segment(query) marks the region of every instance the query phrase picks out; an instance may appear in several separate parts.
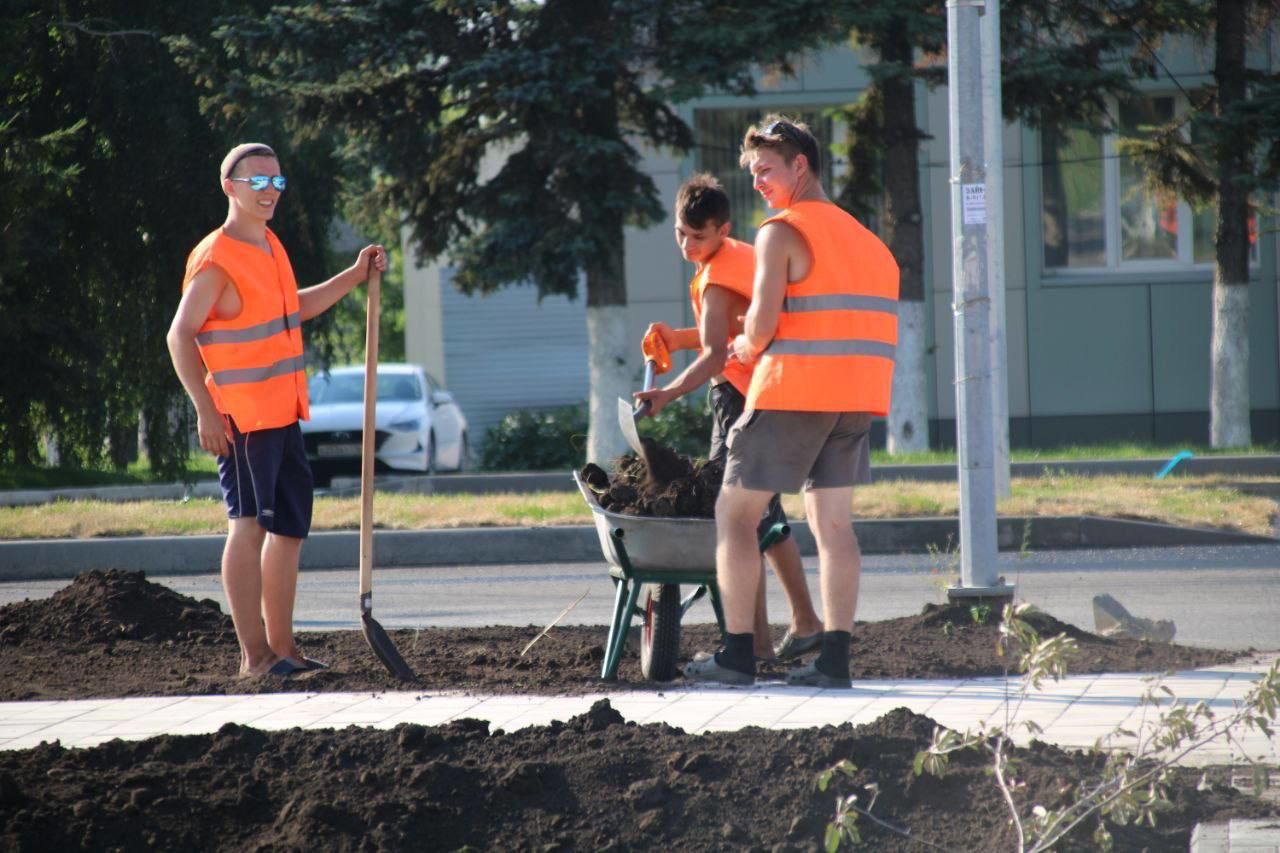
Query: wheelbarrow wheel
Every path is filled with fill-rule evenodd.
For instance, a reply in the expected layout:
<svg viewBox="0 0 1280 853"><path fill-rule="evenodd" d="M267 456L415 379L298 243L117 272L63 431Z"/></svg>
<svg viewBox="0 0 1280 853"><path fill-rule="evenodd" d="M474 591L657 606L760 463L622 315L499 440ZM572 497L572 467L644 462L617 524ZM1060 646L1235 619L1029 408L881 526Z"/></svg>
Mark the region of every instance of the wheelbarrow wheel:
<svg viewBox="0 0 1280 853"><path fill-rule="evenodd" d="M641 627L640 658L642 675L647 679L657 681L671 681L676 676L680 642L682 607L679 586L675 584L651 584L645 586L644 603L644 620Z"/></svg>

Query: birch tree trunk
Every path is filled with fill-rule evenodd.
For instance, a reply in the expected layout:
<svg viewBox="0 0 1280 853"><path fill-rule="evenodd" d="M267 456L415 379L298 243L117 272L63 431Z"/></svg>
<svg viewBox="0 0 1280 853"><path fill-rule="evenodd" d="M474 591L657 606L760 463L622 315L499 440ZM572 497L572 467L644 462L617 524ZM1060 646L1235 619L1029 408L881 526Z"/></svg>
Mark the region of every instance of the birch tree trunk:
<svg viewBox="0 0 1280 853"><path fill-rule="evenodd" d="M1251 173L1249 143L1237 134L1222 136L1218 146L1218 216L1216 240L1216 269L1214 281L1211 356L1210 445L1215 448L1242 447L1251 445L1248 328L1247 317L1249 298L1248 242L1249 192L1235 180ZM1224 115L1247 97L1246 42L1247 0L1220 0L1216 3L1215 62L1214 78L1217 85L1217 114Z"/></svg>
<svg viewBox="0 0 1280 853"><path fill-rule="evenodd" d="M587 461L603 465L629 450L618 424L616 400L620 397L630 400L633 373L638 366L639 352L633 360L627 346L624 231L621 219L608 223L607 230L617 236L612 242L617 251L586 267L587 317L590 386Z"/></svg>
<svg viewBox="0 0 1280 853"><path fill-rule="evenodd" d="M923 275L924 245L919 185L919 153L920 133L916 125L914 80L904 73L885 79L882 118L886 148L884 156L886 198L885 239L900 269L900 292L898 338L890 411L887 423L887 450L891 455L928 450L929 444L929 413L925 359L929 319L926 307ZM881 50L882 59L909 68L913 57L912 43L904 30L887 39Z"/></svg>

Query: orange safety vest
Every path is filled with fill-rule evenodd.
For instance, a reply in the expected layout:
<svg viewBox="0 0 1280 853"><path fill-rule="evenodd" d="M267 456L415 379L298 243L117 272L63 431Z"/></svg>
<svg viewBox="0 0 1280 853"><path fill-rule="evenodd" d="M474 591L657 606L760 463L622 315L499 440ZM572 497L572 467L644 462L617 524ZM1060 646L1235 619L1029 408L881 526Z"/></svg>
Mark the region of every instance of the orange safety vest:
<svg viewBox="0 0 1280 853"><path fill-rule="evenodd" d="M786 222L803 236L813 256L809 272L802 280L788 283L775 335L757 363L747 399L748 409L843 412L863 412L884 417L889 412L895 348L897 341L898 264L882 241L847 213L832 203L807 201L796 204L765 222Z"/></svg>
<svg viewBox="0 0 1280 853"><path fill-rule="evenodd" d="M304 363L300 308L295 277L283 246L269 229L266 234L271 253L230 237L219 228L205 237L189 254L183 284L183 290L199 272L216 264L234 284L242 300L242 311L233 319L208 318L197 333L196 344L208 372L205 381L219 412L230 417L241 432L283 427L310 416Z"/></svg>
<svg viewBox="0 0 1280 853"><path fill-rule="evenodd" d="M752 245L727 237L713 256L695 275L690 283L690 292L695 324L700 327L703 295L707 287L712 285L724 287L750 301L753 293L754 265L754 250ZM745 395L749 388L753 369L734 359L728 359L722 373L737 390Z"/></svg>

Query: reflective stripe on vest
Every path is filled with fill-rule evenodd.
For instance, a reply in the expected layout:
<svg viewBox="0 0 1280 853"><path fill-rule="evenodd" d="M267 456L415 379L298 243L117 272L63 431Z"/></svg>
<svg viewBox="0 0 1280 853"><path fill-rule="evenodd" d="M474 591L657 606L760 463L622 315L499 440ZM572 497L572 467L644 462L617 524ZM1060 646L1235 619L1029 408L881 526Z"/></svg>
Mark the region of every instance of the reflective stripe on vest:
<svg viewBox="0 0 1280 853"><path fill-rule="evenodd" d="M223 320L211 314L196 333L196 344L206 368L205 384L219 412L231 418L241 433L283 427L309 417L300 306L294 274L283 246L268 228L266 236L269 251L233 238L219 228L199 243L188 258L184 287L200 272L214 265L230 280L241 300L240 312L234 317Z"/></svg>
<svg viewBox="0 0 1280 853"><path fill-rule="evenodd" d="M747 401L747 408L763 410L888 413L898 333L898 267L887 247L875 235L835 205L823 202L800 202L767 221L782 221L799 232L810 250L810 267L804 278L787 284L774 336L757 363Z"/></svg>
<svg viewBox="0 0 1280 853"><path fill-rule="evenodd" d="M224 370L212 373L213 381L220 387L264 381L278 376L287 375L305 369L305 360L303 356L297 356L285 359L271 365L262 367Z"/></svg>
<svg viewBox="0 0 1280 853"><path fill-rule="evenodd" d="M299 328L301 323L300 312L294 312L289 315L254 326L241 329L219 329L207 331L197 335L196 340L198 345L206 345L250 342L264 339L288 330Z"/></svg>
<svg viewBox="0 0 1280 853"><path fill-rule="evenodd" d="M770 355L846 356L853 355L875 356L890 359L895 357L895 345L877 341L863 340L790 340L774 340L764 351Z"/></svg>

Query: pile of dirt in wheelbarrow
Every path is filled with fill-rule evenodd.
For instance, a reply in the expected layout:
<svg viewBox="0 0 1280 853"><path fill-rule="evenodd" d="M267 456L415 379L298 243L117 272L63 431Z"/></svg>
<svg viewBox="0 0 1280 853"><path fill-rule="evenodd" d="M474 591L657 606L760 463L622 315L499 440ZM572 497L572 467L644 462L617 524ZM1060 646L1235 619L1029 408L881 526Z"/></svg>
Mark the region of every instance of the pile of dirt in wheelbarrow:
<svg viewBox="0 0 1280 853"><path fill-rule="evenodd" d="M668 452L663 477L653 477L644 461L635 455L627 455L617 459L612 475L594 463L588 463L579 473L580 478L595 493L600 504L606 510L629 515L653 517L686 517L713 518L716 500L723 480L724 466L717 462L698 460Z"/></svg>
<svg viewBox="0 0 1280 853"><path fill-rule="evenodd" d="M485 722L465 719L446 726L266 732L230 724L210 735L169 736L68 751L56 745L0 754L0 848L17 851L85 849L459 850L810 850L819 849L838 797L852 795L869 815L856 819L866 850L1013 850L1016 834L981 753L957 753L941 777L914 775L913 757L928 745L936 723L901 708L868 725L782 731L749 728L738 732L691 735L665 725L636 726L602 700L584 714L547 726L492 733ZM1230 788L1226 770L1214 770L1199 784L1201 771L1179 773L1162 789L1170 804L1153 827L1107 824L1119 850L1186 850L1195 822L1276 815L1278 809ZM1056 807L1069 803L1074 789L1100 777L1101 757L1037 744L1015 751L1018 813L1028 823L1035 804ZM1091 850L1097 819L1086 820L1059 849ZM837 774L825 793L814 784L818 774L846 758L858 768L850 779Z"/></svg>
<svg viewBox="0 0 1280 853"><path fill-rule="evenodd" d="M124 696L253 693L284 691L330 692L405 689L451 689L491 693L584 693L605 690L661 690L667 685L644 681L639 670L637 628L614 683L601 682L599 677L607 636L607 626L557 626L525 652L540 627L431 628L390 630L389 635L418 679L405 684L395 679L376 660L360 630L301 632L298 641L308 655L330 663L331 669L281 678L237 678L238 647L229 623L213 601L197 601L144 578L141 572L87 572L52 597L0 607L0 701ZM927 605L919 615L856 624L852 642L852 674L855 679L946 678L1002 675L1011 662L997 653L999 614L964 606ZM1243 653L1097 636L1040 613L1030 619L1043 637L1066 633L1076 639L1079 651L1069 662L1070 672L1157 672L1226 663ZM719 638L715 624L682 625L680 663L699 651L715 649ZM760 670L761 679L783 679L786 665L765 661Z"/></svg>

